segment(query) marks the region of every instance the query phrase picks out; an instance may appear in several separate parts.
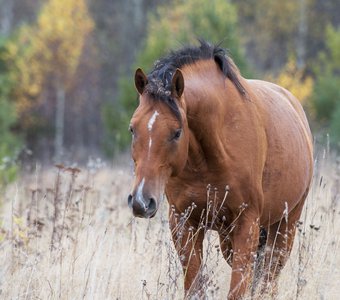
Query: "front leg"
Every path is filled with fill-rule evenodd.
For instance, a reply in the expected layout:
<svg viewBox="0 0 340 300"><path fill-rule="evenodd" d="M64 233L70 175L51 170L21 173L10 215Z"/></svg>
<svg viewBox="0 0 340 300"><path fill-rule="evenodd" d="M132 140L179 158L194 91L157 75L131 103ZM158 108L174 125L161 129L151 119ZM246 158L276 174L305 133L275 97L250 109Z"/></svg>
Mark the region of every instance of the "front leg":
<svg viewBox="0 0 340 300"><path fill-rule="evenodd" d="M190 224L190 220L183 221L176 218L174 214L172 214L169 219L170 227L174 244L181 262L183 270L185 295L188 296L194 294L199 293L199 289L198 282L199 277L198 275L201 267L201 263L203 252L203 248L204 230L199 228L198 226L193 226Z"/></svg>
<svg viewBox="0 0 340 300"><path fill-rule="evenodd" d="M244 215L237 223L233 231L232 236L233 260L232 258L232 273L229 292L228 299L241 299L250 288L253 280L253 274L255 263L260 231L258 221L256 217L251 217Z"/></svg>

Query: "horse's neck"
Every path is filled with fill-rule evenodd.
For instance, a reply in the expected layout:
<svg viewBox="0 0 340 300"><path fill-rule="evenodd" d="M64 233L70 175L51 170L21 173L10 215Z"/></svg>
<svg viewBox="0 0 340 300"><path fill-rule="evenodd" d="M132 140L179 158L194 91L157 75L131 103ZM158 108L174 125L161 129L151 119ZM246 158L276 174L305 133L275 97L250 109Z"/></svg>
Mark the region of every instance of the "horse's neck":
<svg viewBox="0 0 340 300"><path fill-rule="evenodd" d="M190 134L189 145L189 161L190 165L194 165L198 168L203 169L209 168L215 165L219 165L221 161L228 159L228 154L226 150L225 139L225 133L223 121L225 117L225 107L215 99L212 98L208 99L200 99L196 98L200 104L195 110L195 115L188 115L187 117ZM209 109L206 108L207 103L201 103L206 100L210 100ZM190 112L190 107L188 109Z"/></svg>
<svg viewBox="0 0 340 300"><path fill-rule="evenodd" d="M207 169L208 167L206 159L203 148L194 132L190 129L189 136L189 147L188 151L189 151L188 155L187 168L188 166L190 170L198 171L202 171Z"/></svg>
<svg viewBox="0 0 340 300"><path fill-rule="evenodd" d="M243 100L232 82L223 76L214 61L207 61L197 65L192 66L184 70L185 80L185 96L188 125L191 132L189 151L189 158L191 158L200 164L204 161L208 164L217 165L226 160L230 159L229 154L228 145L225 143L228 132L228 126L233 127L227 122L232 122L240 113Z"/></svg>

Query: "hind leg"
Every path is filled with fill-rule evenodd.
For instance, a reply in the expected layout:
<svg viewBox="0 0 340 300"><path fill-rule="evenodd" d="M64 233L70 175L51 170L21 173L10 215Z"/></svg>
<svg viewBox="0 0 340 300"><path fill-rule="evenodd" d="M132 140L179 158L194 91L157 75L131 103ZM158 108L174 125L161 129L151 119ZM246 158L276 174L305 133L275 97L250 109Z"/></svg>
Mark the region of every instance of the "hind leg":
<svg viewBox="0 0 340 300"><path fill-rule="evenodd" d="M262 227L261 226L260 231L259 243L258 245L255 264L254 276L252 286L251 292L252 294L253 295L258 285L259 284L264 273L265 254L265 250L267 241L267 230Z"/></svg>

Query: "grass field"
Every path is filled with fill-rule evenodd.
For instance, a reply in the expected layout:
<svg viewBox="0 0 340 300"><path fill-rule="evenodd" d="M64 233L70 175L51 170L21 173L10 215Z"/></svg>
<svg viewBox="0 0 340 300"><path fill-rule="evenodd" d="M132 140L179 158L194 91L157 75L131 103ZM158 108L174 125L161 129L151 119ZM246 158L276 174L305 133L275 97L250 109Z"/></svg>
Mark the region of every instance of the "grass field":
<svg viewBox="0 0 340 300"><path fill-rule="evenodd" d="M170 238L167 215L167 203L162 203L156 217L150 220L134 219L127 206L127 197L132 179L132 168L117 166L113 168L92 164L91 168L85 168L80 170L60 166L23 175L17 182L7 187L2 194L0 218L0 299L183 299L183 288L181 267ZM339 165L325 153L321 152L317 156L313 185L301 219L302 223L297 234L293 252L279 279L279 290L277 299L340 299L340 174ZM218 236L213 232L209 232L205 241L203 276L204 299L226 299L231 269L223 259L218 244ZM259 295L258 299L271 299L270 295Z"/></svg>

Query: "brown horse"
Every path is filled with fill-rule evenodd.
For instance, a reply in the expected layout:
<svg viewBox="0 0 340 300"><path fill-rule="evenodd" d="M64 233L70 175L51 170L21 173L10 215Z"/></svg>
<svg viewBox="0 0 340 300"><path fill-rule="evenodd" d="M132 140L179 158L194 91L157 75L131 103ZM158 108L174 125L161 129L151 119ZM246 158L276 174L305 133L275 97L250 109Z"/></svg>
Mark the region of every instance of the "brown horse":
<svg viewBox="0 0 340 300"><path fill-rule="evenodd" d="M303 110L298 100L287 90L269 82L243 79L232 61L221 48L201 41L199 47L187 47L172 53L156 62L154 68L147 77L140 68L135 72L135 85L139 94L139 105L132 118L130 128L133 136L132 145L132 155L135 165L135 180L128 203L136 217L151 218L156 214L160 201L165 193L170 205L169 220L174 242L183 266L185 294L198 293L203 240L207 228L218 231L223 255L232 267L229 299L240 299L253 284L255 270L261 266L257 263L258 251L265 248L261 272L268 282L272 282L284 264L291 250L296 228L310 184L313 170L312 147L312 136ZM178 235L178 223L185 218L184 230ZM207 198L207 186L214 190L214 199ZM225 187L228 186L228 194L225 198Z"/></svg>

